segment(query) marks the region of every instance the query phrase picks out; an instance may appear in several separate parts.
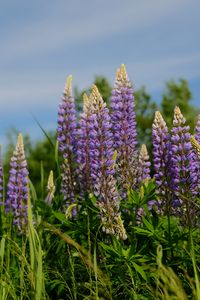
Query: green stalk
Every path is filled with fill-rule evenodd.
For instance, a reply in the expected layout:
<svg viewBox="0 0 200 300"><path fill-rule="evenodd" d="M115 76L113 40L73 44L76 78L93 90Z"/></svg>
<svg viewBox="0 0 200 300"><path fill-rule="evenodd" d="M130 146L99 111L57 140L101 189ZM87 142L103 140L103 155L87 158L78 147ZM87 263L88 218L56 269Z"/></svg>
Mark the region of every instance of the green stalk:
<svg viewBox="0 0 200 300"><path fill-rule="evenodd" d="M196 261L195 254L193 239L191 230L189 230L190 245L191 249L190 248L190 253L192 260L192 262L195 278L196 294L196 296L195 294L197 300L200 300L200 285L199 276L198 274Z"/></svg>

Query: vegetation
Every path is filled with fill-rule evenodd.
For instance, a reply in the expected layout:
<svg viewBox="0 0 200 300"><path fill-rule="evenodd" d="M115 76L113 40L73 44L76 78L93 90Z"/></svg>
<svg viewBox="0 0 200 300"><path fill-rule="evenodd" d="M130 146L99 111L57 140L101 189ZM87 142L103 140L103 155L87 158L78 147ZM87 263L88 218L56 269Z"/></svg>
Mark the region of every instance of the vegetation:
<svg viewBox="0 0 200 300"><path fill-rule="evenodd" d="M189 105L191 94L186 81L168 83L160 107L161 113L157 111L158 105L151 99L144 87L135 92L135 108L132 90L125 67L121 66L117 72L114 90L105 78L97 77L95 81L96 85L86 91L89 96L84 95L83 108L80 108L80 94L76 89L77 106L76 111L71 90L71 76L68 79L59 111L57 138L55 133L46 134L45 140L32 145L29 138L19 135L17 144L13 153L14 143L12 139L4 161L4 168L0 165L0 266L0 299L142 299L200 299L199 267L200 263L200 192L199 188L200 178L200 116L195 128L193 121L194 108ZM191 135L181 111L195 130L195 139ZM137 142L148 144L138 151ZM122 127L124 119L130 126ZM76 121L77 112L83 110ZM128 134L129 140L123 139ZM106 108L105 101L111 109ZM99 91L103 94L104 102ZM136 135L136 122L138 135Z"/></svg>

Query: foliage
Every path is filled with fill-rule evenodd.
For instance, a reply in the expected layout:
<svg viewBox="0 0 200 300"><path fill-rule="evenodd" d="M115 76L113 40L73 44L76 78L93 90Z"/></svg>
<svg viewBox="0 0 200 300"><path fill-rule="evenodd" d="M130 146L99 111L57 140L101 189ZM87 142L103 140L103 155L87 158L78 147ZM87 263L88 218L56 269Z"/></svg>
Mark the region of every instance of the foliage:
<svg viewBox="0 0 200 300"><path fill-rule="evenodd" d="M194 121L195 117L198 113L198 109L197 108L192 106L191 104L192 94L189 88L188 82L184 79L180 79L179 82L177 82L173 80L167 82L166 84L166 88L163 94L163 97L161 103L161 111L165 119L168 126L170 127L171 121L172 121L171 117L175 106L179 107L186 118L188 123L193 131L194 127Z"/></svg>
<svg viewBox="0 0 200 300"><path fill-rule="evenodd" d="M33 145L28 137L25 138L25 146L29 169L29 191L27 212L28 216L27 231L20 233L13 222L14 214L5 212L5 205L0 205L0 299L4 300L13 299L106 299L181 299L195 299L200 300L199 268L200 264L200 230L198 220L197 225L192 223L184 224L182 215L173 213L176 209L166 212L158 204L161 199L157 189L158 185L154 178L147 178L134 186L128 186L126 193L121 196L119 203L119 213L117 221L124 225L127 238L122 239L116 234L110 234L102 229L102 213L99 199L106 199L102 189L96 197L94 192L84 193L80 188L75 195L75 201L67 207L63 206L64 196L60 191L61 182L60 167L62 160L58 156L58 145L55 140L55 133L45 133L46 139ZM145 89L141 89L135 93L137 118L139 128L139 139L144 140L150 145L150 129L153 119L154 112L157 106ZM164 114L168 114L166 102L169 101L170 108L176 96L185 114L193 114L189 103L191 95L186 82L181 80L181 84L169 83L161 105ZM111 92L111 88L107 80L103 77L96 77L96 83L107 101ZM9 161L14 145L11 134L11 142L5 158L4 177L6 186L8 181ZM184 203L195 203L199 212L200 197L196 194L194 200L186 192L182 197ZM117 151L113 152L108 148L108 152L112 154L112 163L106 171L112 171L117 164ZM107 195L120 191L120 176L114 190L112 185L108 185L109 189ZM90 95L90 101L94 114L96 109L99 114L99 107L95 107ZM104 107L104 103L100 97L100 107ZM103 123L98 120L100 130ZM49 174L52 181L47 184ZM51 197L47 199L49 191L52 192ZM3 203L7 196L3 192ZM106 179L111 179L112 172ZM161 181L161 192L164 186ZM73 214L75 208L78 214ZM167 187L171 194L170 186ZM171 208L174 208L171 201Z"/></svg>

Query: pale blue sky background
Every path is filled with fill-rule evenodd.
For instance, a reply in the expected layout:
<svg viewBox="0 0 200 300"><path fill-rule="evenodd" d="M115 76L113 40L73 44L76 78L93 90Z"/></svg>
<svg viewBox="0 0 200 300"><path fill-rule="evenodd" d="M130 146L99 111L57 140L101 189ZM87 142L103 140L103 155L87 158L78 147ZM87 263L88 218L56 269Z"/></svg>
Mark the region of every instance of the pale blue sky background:
<svg viewBox="0 0 200 300"><path fill-rule="evenodd" d="M55 1L37 0L0 0L0 143L5 143L5 132L10 126L14 126L24 133L29 133L33 138L41 136L41 132L31 115L32 112L38 119L46 130L56 128L57 108L64 86L67 75L72 73L74 85L83 88L91 85L95 74L105 75L113 83L116 70L121 63L125 63L130 77L136 89L144 84L155 99L159 99L166 81L172 78L177 79L181 77L188 80L194 97L193 103L200 106L200 0L74 0L59 0Z"/></svg>

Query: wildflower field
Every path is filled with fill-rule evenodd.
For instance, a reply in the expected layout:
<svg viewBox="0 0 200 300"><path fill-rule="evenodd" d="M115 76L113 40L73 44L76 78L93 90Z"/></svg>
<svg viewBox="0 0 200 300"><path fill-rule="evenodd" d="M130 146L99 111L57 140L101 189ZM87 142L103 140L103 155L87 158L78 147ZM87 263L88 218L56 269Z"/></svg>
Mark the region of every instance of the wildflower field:
<svg viewBox="0 0 200 300"><path fill-rule="evenodd" d="M72 76L68 77L61 102L58 108L57 142L52 142L56 169L54 173L50 168L48 182L44 181L43 171L41 167L41 193L37 192L25 153L23 138L19 133L16 147L11 157L9 174L5 174L2 159L0 162L0 300L15 299L74 299L139 299L195 299L200 300L200 283L199 279L200 263L200 114L197 118L195 132L191 132L179 107L174 107L173 123L169 130L161 113L156 110L152 126L152 149L148 149L144 143L140 147L138 142L134 95L132 85L128 77L125 66L121 65L117 72L109 107L105 102L96 85L92 85L91 94L83 94L83 110L79 115L76 110L72 90Z"/></svg>

